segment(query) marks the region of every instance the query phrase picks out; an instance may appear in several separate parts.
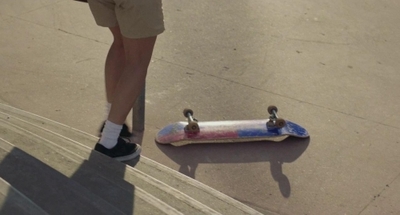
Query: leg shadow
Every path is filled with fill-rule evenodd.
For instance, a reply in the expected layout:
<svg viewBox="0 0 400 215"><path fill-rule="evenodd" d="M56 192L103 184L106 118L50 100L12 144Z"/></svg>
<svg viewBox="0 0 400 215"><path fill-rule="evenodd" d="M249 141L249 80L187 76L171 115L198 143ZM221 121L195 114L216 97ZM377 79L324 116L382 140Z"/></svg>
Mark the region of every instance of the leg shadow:
<svg viewBox="0 0 400 215"><path fill-rule="evenodd" d="M43 210L50 214L109 214L113 212L117 209L125 214L134 214L134 199L135 187L123 180L125 171L124 163L116 162L110 159L104 163L104 156L97 153L92 152L88 160L86 160L75 170L70 160L60 157L54 160L54 165L64 169L62 174L52 167L51 167L20 149L14 146L10 151L3 150L0 146L0 178L3 178L11 187L3 198L0 214L11 214L8 212L17 210L15 197L16 193L13 189L27 197L28 202L32 200L38 207L38 211ZM99 174L99 171L107 171L107 174Z"/></svg>

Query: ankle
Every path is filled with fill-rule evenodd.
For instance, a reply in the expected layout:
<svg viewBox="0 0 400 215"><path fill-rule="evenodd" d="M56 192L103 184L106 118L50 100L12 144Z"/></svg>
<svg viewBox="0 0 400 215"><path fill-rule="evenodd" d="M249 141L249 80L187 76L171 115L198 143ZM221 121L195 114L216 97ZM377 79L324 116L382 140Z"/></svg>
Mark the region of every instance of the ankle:
<svg viewBox="0 0 400 215"><path fill-rule="evenodd" d="M121 125L116 124L108 120L105 123L105 124L99 143L105 147L109 149L113 148L116 144L117 144L119 135L123 126Z"/></svg>

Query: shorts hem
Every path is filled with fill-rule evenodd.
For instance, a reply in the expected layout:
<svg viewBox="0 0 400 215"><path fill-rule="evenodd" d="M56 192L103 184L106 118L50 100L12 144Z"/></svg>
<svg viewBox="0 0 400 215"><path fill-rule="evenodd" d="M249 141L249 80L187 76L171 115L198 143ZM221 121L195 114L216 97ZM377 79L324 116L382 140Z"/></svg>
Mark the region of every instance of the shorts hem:
<svg viewBox="0 0 400 215"><path fill-rule="evenodd" d="M134 39L139 39L152 37L157 36L161 34L165 31L164 27L163 29L152 31L154 32L148 33L138 33L132 34L125 32L121 32L122 35L127 38Z"/></svg>

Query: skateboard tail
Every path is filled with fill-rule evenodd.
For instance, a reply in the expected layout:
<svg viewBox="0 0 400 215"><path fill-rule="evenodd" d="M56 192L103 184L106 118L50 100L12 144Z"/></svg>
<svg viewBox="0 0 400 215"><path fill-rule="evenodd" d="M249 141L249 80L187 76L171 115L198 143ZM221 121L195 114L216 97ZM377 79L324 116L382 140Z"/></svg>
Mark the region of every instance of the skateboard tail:
<svg viewBox="0 0 400 215"><path fill-rule="evenodd" d="M157 133L155 141L158 143L163 144L168 144L172 142L177 141L182 138L184 137L184 133L182 131L184 130L185 126L183 123L173 123L175 124L170 124L166 126Z"/></svg>

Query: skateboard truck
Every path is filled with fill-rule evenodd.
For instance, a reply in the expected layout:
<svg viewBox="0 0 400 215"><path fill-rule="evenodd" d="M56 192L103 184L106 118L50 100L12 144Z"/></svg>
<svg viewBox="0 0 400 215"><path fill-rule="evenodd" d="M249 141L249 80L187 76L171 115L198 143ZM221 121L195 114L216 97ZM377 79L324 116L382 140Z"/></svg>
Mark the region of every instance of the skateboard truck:
<svg viewBox="0 0 400 215"><path fill-rule="evenodd" d="M185 132L196 133L200 131L198 124L198 120L194 118L193 117L193 110L189 109L184 109L183 113L186 118L188 119L188 125L185 126Z"/></svg>
<svg viewBox="0 0 400 215"><path fill-rule="evenodd" d="M270 115L268 122L266 124L268 129L278 129L284 127L286 125L286 121L284 119L280 118L279 118L277 114L278 110L276 106L269 106L268 108L268 112Z"/></svg>
<svg viewBox="0 0 400 215"><path fill-rule="evenodd" d="M282 127L286 126L286 121L277 115L278 109L276 106L269 106L268 108L268 112L270 115L268 122L266 123L267 129L271 129L269 130L284 128ZM196 133L200 131L199 125L198 124L198 120L193 117L193 110L186 108L183 112L184 116L188 119L188 123L185 127L185 132L192 133Z"/></svg>

